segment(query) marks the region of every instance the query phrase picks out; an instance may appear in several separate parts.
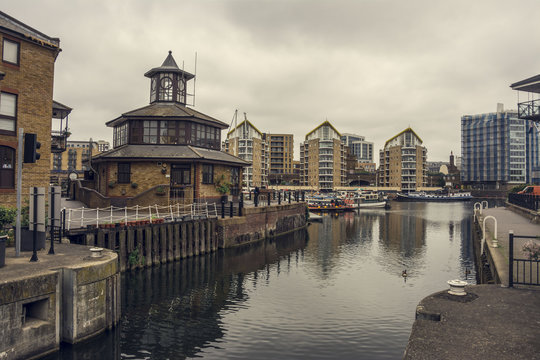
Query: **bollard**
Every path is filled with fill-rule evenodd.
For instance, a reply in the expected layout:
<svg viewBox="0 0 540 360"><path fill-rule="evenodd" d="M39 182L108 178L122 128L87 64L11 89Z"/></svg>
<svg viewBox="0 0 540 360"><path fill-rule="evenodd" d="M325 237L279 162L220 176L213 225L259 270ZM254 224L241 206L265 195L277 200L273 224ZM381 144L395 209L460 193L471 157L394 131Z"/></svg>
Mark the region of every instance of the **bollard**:
<svg viewBox="0 0 540 360"><path fill-rule="evenodd" d="M281 205L281 192L278 192L278 205Z"/></svg>
<svg viewBox="0 0 540 360"><path fill-rule="evenodd" d="M260 194L256 193L254 195L254 206L257 207L258 207L259 195Z"/></svg>
<svg viewBox="0 0 540 360"><path fill-rule="evenodd" d="M464 289L464 287L469 284L468 283L464 281L456 279L457 280L450 280L446 282L450 285L450 288L448 292L449 294L459 296L463 296L467 294Z"/></svg>
<svg viewBox="0 0 540 360"><path fill-rule="evenodd" d="M302 202L305 202L305 191L302 191Z"/></svg>
<svg viewBox="0 0 540 360"><path fill-rule="evenodd" d="M51 223L50 226L50 246L48 254L50 255L54 255L55 254L54 247L54 234L55 220L56 222L55 216L56 212L55 211L55 206L57 206L60 204L55 204L55 188L56 187L52 186L50 187L51 197L50 195L51 202L50 206L51 219L49 219Z"/></svg>
<svg viewBox="0 0 540 360"><path fill-rule="evenodd" d="M239 205L238 216L242 216L242 212L244 204L243 203L243 193L241 193L240 196Z"/></svg>
<svg viewBox="0 0 540 360"><path fill-rule="evenodd" d="M291 201L291 193L289 190L288 197L288 202L290 205Z"/></svg>
<svg viewBox="0 0 540 360"><path fill-rule="evenodd" d="M508 287L512 288L513 286L513 277L514 267L513 263L514 251L514 234L513 230L509 230L509 249L508 247L509 254L509 271L508 280L509 282Z"/></svg>
<svg viewBox="0 0 540 360"><path fill-rule="evenodd" d="M231 201L230 204L230 216L232 219L233 215L233 201Z"/></svg>
<svg viewBox="0 0 540 360"><path fill-rule="evenodd" d="M267 205L270 206L271 202L271 196L270 198L271 194L269 193L267 193Z"/></svg>
<svg viewBox="0 0 540 360"><path fill-rule="evenodd" d="M221 203L222 207L221 205L221 218L224 218L225 216L225 203L222 199Z"/></svg>

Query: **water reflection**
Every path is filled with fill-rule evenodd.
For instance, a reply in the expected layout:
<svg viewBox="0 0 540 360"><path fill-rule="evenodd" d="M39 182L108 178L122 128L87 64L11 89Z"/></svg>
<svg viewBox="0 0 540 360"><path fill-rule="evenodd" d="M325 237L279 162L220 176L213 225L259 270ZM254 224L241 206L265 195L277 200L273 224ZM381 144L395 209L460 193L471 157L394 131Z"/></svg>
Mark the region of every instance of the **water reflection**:
<svg viewBox="0 0 540 360"><path fill-rule="evenodd" d="M126 275L123 279L123 317L120 327L85 344L64 348L50 359L119 359L180 359L193 357L239 359L306 359L394 359L402 356L414 318L414 308L422 298L446 287L446 281L455 278L474 280L470 217L472 204L393 203L392 210L363 210L359 213L348 213L337 216L324 216L322 223L314 223L306 230L271 241L191 259ZM405 280L401 274L406 268L408 275Z"/></svg>

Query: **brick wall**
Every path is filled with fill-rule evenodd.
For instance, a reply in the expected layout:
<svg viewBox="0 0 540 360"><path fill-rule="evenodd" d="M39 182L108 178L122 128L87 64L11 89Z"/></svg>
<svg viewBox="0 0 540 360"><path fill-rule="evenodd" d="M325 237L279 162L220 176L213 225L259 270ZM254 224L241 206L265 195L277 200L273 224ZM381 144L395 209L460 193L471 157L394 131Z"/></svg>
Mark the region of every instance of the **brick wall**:
<svg viewBox="0 0 540 360"><path fill-rule="evenodd" d="M51 151L51 130L54 68L56 49L51 49L29 42L17 40L20 44L20 66L11 66L0 61L0 71L5 72L5 77L0 83L0 90L17 94L17 128L24 128L25 133L36 133L41 146L39 151L41 158L35 164L23 164L22 181L22 187L23 201L28 198L29 187L36 186L47 188L49 184ZM0 204L10 206L16 206L16 188L12 189L0 189ZM17 149L17 134L11 135L0 135L0 145L8 146ZM0 45L4 36L10 37L0 33ZM16 183L16 166L15 168L15 185Z"/></svg>

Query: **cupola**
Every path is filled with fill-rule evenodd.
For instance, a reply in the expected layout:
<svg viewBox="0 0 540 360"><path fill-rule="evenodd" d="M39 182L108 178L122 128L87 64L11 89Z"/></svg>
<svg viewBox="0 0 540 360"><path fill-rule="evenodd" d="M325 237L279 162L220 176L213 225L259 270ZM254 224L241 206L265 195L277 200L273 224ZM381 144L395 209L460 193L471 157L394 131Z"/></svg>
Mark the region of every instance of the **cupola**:
<svg viewBox="0 0 540 360"><path fill-rule="evenodd" d="M161 102L179 103L185 105L187 96L187 90L186 83L196 76L179 68L172 55L172 51L169 51L169 54L160 67L153 68L143 75L151 79L150 99L150 103Z"/></svg>

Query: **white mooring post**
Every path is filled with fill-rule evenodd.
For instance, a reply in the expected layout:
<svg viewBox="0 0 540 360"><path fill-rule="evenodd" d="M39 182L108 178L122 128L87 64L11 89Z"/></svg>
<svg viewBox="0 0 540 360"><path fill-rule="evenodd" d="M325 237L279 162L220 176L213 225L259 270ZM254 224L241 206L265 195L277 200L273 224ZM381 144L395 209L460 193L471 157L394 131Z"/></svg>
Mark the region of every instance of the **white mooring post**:
<svg viewBox="0 0 540 360"><path fill-rule="evenodd" d="M484 200L483 200L481 204L482 205L482 209L488 209L489 203L488 205L488 201Z"/></svg>
<svg viewBox="0 0 540 360"><path fill-rule="evenodd" d="M485 241L486 237L485 235L486 231L486 220L491 219L493 219L494 223L494 233L492 242L492 246L496 248L498 247L497 232L497 222L496 218L490 215L491 216L486 216L483 221L483 231L482 246Z"/></svg>
<svg viewBox="0 0 540 360"><path fill-rule="evenodd" d="M481 215L482 213L482 204L480 202L476 202L474 205L474 209L475 211L478 210Z"/></svg>

